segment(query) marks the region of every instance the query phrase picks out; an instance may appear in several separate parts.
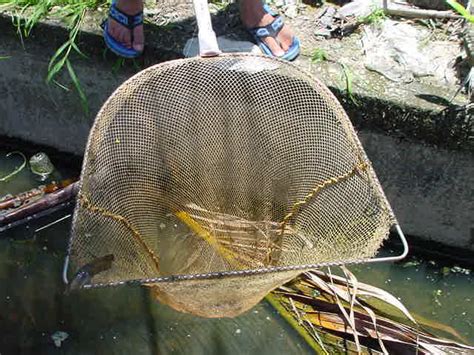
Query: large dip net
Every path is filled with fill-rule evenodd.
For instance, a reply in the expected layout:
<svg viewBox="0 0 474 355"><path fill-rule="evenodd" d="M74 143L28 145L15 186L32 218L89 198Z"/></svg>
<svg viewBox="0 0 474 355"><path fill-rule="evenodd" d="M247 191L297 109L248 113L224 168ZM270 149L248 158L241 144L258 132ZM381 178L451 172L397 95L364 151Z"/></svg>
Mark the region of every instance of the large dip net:
<svg viewBox="0 0 474 355"><path fill-rule="evenodd" d="M179 310L209 317L234 316L252 307L270 291L307 269L323 265L357 262L373 257L396 220L349 120L338 101L323 84L291 63L252 55L223 55L218 57L177 60L154 66L139 73L119 87L103 106L91 131L84 162L69 251L69 272L71 276L86 269L107 255L109 263L96 272L86 287L111 286L135 282L152 287L159 300Z"/></svg>

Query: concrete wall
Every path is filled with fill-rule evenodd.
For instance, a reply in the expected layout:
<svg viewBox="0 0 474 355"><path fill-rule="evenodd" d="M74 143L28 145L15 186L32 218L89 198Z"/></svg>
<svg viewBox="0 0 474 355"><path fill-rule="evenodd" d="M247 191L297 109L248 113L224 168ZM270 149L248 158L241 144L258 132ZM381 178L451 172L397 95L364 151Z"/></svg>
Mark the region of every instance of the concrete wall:
<svg viewBox="0 0 474 355"><path fill-rule="evenodd" d="M470 152L452 151L431 146L422 143L402 142L387 135L366 131L360 131L359 136L372 163L386 194L403 229L405 234L419 237L425 240L432 240L442 244L474 250L474 155Z"/></svg>
<svg viewBox="0 0 474 355"><path fill-rule="evenodd" d="M115 88L129 76L125 71L114 75L111 63L103 62L93 66L90 61L79 60L73 64L88 97L90 113L86 114L82 108L78 95L73 86L68 76L63 74L57 80L68 88L69 92L54 84L46 85L46 77L49 60L57 48L56 44L61 42L61 34L56 42L52 35L38 41L34 38L26 38L23 42L16 36L10 23L0 22L0 55L9 57L0 61L0 135L19 138L39 144L51 146L63 151L79 155L83 153L89 130L96 113L106 98L112 93Z"/></svg>
<svg viewBox="0 0 474 355"><path fill-rule="evenodd" d="M71 88L69 92L54 85L46 85L45 80L49 59L66 35L62 30L42 29L35 38L25 40L24 46L13 30L9 21L2 19L0 23L0 55L9 55L10 59L0 60L0 136L7 136L53 147L65 152L81 155L84 150L89 130L98 109L115 88L134 72L128 68L114 74L112 60L104 60L98 55L101 39L93 36L91 43L91 58L87 60L76 60L74 66L88 96L90 113L85 114L67 76L59 78L62 83ZM414 133L412 139L399 140L391 133L363 127L360 136L390 201L406 234L474 251L474 154L471 150L456 149L448 150L426 142ZM366 98L371 102L379 101L378 110L385 104L374 96ZM364 115L370 117L372 104L365 107ZM404 112L417 111L416 107L404 107ZM395 112L393 104L388 103L391 111ZM356 123L362 119L355 118Z"/></svg>

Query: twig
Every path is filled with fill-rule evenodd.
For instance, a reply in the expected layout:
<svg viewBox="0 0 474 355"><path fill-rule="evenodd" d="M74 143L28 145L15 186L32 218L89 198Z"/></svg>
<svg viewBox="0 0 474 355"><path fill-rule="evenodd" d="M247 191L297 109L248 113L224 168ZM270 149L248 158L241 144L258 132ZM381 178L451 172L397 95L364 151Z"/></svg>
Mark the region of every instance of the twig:
<svg viewBox="0 0 474 355"><path fill-rule="evenodd" d="M336 303L341 312L349 325L353 332L354 341L357 349L358 354L361 354L361 348L356 326L355 321L347 312L341 302L337 292L336 291L336 286L335 286L330 267L327 268L327 273L329 277L330 283L330 288L336 301ZM350 298L350 293L349 296Z"/></svg>
<svg viewBox="0 0 474 355"><path fill-rule="evenodd" d="M387 1L388 0L384 0L383 7L384 10L387 14L392 15L404 17L427 18L443 18L456 19L463 18L459 15L455 14L451 11L427 10L409 7L401 6L389 7Z"/></svg>
<svg viewBox="0 0 474 355"><path fill-rule="evenodd" d="M15 210L3 216L0 216L0 229L12 223L28 217L43 211L62 204L72 199L76 195L78 187L78 184L74 183L58 191L49 194L37 201Z"/></svg>
<svg viewBox="0 0 474 355"><path fill-rule="evenodd" d="M14 208L26 204L30 203L40 198L45 194L51 193L68 186L76 180L72 179L66 179L58 183L54 182L50 184L37 187L25 192L23 192L0 201L0 210L6 210L4 209Z"/></svg>
<svg viewBox="0 0 474 355"><path fill-rule="evenodd" d="M56 220L35 230L34 233L36 233L43 230L48 228L56 224L61 222L62 221L71 217L72 215L73 214L68 214Z"/></svg>
<svg viewBox="0 0 474 355"><path fill-rule="evenodd" d="M304 328L299 325L293 314L288 311L283 305L283 304L275 294L269 293L265 298L266 300L280 315L306 342L317 354L324 352L324 350L318 342L316 342L312 336L306 332Z"/></svg>

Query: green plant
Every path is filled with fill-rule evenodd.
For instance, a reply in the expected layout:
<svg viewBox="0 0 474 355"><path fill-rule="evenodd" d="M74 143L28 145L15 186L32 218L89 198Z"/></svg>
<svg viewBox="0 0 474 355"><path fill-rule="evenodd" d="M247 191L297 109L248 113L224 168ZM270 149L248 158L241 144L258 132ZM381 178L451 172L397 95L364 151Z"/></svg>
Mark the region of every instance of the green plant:
<svg viewBox="0 0 474 355"><path fill-rule="evenodd" d="M46 79L47 83L53 83L68 91L67 87L59 83L56 79L59 73L65 69L71 79L72 83L80 98L82 106L85 112L88 113L88 107L87 98L73 67L70 60L73 52L82 57L86 57L81 51L77 44L79 33L87 10L96 8L100 5L104 4L107 0L0 0L0 10L10 10L13 15L13 22L22 41L24 37L29 36L34 26L41 20L49 16L58 18L66 24L69 31L68 39L56 51L52 57L48 66L48 71Z"/></svg>
<svg viewBox="0 0 474 355"><path fill-rule="evenodd" d="M57 50L51 59L48 66L48 72L46 80L49 83L53 82L57 84L58 83L54 79L64 67L65 67L80 98L82 106L85 112L88 113L88 107L87 98L84 92L77 76L69 59L72 51L73 51L85 58L86 57L79 49L76 42L79 31L83 22L85 13L88 7L86 3L80 3L77 5L64 8L65 13L70 22L69 28L70 30L68 40L61 46Z"/></svg>
<svg viewBox="0 0 474 355"><path fill-rule="evenodd" d="M349 98L356 106L360 105L358 101L353 94L353 75L351 71L346 64L339 62L342 68L343 77L343 81L345 85L345 90Z"/></svg>
<svg viewBox="0 0 474 355"><path fill-rule="evenodd" d="M53 0L46 0L42 1L36 0L0 0L1 5L0 10L8 9L9 10L13 10L16 15L18 15L15 23L22 31L25 36L28 36L36 23L40 21L40 19L46 16L54 5ZM20 18L24 17L21 22Z"/></svg>
<svg viewBox="0 0 474 355"><path fill-rule="evenodd" d="M359 22L367 24L378 24L382 22L382 21L386 19L385 11L381 8L375 8L369 15L362 17L359 18Z"/></svg>
<svg viewBox="0 0 474 355"><path fill-rule="evenodd" d="M455 0L446 0L446 3L452 7L455 10L462 16L467 20L472 23L474 23L474 15L470 14L469 10L467 10L464 6L460 4Z"/></svg>
<svg viewBox="0 0 474 355"><path fill-rule="evenodd" d="M210 0L209 2L214 5L217 11L223 12L227 11L231 3L230 1L224 0Z"/></svg>
<svg viewBox="0 0 474 355"><path fill-rule="evenodd" d="M125 58L117 58L115 62L112 67L112 72L113 74L117 74L121 67L122 68L124 66L125 62Z"/></svg>
<svg viewBox="0 0 474 355"><path fill-rule="evenodd" d="M317 48L312 52L311 57L311 62L314 63L315 63L328 60L328 56L325 50L320 48Z"/></svg>

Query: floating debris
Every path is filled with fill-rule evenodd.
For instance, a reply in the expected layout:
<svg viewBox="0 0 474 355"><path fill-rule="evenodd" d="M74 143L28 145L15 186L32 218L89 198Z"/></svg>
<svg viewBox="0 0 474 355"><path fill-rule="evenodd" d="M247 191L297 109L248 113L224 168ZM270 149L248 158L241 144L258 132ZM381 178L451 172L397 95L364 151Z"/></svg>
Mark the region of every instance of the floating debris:
<svg viewBox="0 0 474 355"><path fill-rule="evenodd" d="M39 152L31 157L29 162L31 171L35 174L39 176L41 181L45 181L54 170L54 167L49 158L44 152Z"/></svg>
<svg viewBox="0 0 474 355"><path fill-rule="evenodd" d="M449 267L443 267L441 270L442 275L445 276L449 275L451 270Z"/></svg>
<svg viewBox="0 0 474 355"><path fill-rule="evenodd" d="M433 291L433 297L435 304L439 306L440 308L442 305L440 301L439 298L440 297L443 295L443 291L440 289Z"/></svg>
<svg viewBox="0 0 474 355"><path fill-rule="evenodd" d="M455 266L451 268L451 272L454 273L459 273L467 275L470 275L471 271L468 269L457 266Z"/></svg>
<svg viewBox="0 0 474 355"><path fill-rule="evenodd" d="M56 331L55 333L51 335L51 339L53 340L55 346L59 348L60 346L61 348L62 342L64 342L69 336L69 334L65 332L61 331Z"/></svg>
<svg viewBox="0 0 474 355"><path fill-rule="evenodd" d="M449 275L451 273L455 274L456 273L467 275L469 275L471 274L471 270L458 266L457 266L450 267L443 267L441 270L442 275L445 276Z"/></svg>
<svg viewBox="0 0 474 355"><path fill-rule="evenodd" d="M413 261L409 261L405 263L404 263L402 267L404 268L411 267L419 266L421 263L420 261L416 260L411 260Z"/></svg>

